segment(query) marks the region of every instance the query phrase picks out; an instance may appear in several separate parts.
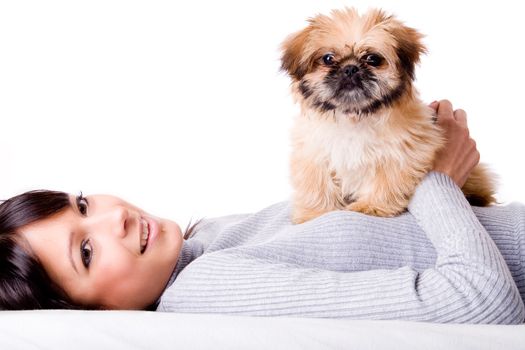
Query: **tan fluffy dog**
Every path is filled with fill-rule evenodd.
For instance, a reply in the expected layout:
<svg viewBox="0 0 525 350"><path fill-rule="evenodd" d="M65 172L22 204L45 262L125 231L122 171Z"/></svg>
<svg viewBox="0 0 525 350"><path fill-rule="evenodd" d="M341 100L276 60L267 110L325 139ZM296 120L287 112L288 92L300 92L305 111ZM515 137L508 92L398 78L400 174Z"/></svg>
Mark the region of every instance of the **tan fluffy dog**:
<svg viewBox="0 0 525 350"><path fill-rule="evenodd" d="M372 10L361 16L352 8L331 11L330 16L319 15L309 20L309 25L301 31L292 35L283 43L282 68L292 77L292 93L301 106L301 113L296 120L292 130L291 177L295 192L293 200L293 221L298 224L332 210L345 209L380 216L394 216L404 211L417 185L432 167L435 154L444 144L442 132L433 120L433 111L421 101L413 84L416 64L426 49L421 41L422 35L380 10ZM462 189L471 204L484 206L494 202L494 185L484 167L477 166Z"/></svg>

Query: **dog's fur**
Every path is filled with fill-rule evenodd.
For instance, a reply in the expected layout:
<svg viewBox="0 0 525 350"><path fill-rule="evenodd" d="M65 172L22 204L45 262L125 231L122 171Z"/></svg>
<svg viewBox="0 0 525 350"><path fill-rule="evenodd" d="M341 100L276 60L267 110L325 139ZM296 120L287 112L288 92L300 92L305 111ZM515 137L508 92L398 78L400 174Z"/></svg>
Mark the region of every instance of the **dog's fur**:
<svg viewBox="0 0 525 350"><path fill-rule="evenodd" d="M288 37L282 45L282 67L292 79L292 93L301 106L301 113L296 120L292 130L291 176L294 189L292 220L299 224L332 210L347 209L378 216L394 216L404 211L417 185L432 167L436 152L445 144L442 132L433 120L433 110L421 101L413 84L416 64L426 51L421 34L380 10L372 10L361 16L352 8L331 11L330 16L320 15L310 19L306 28ZM463 189L471 204L485 206L494 202L494 187L491 177L483 166L476 166Z"/></svg>

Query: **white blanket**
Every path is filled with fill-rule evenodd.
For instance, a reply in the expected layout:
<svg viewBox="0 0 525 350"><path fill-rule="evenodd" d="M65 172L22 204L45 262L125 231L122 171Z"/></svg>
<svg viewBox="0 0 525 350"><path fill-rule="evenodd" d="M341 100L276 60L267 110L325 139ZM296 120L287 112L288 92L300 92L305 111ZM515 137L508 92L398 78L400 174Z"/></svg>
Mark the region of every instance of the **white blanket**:
<svg viewBox="0 0 525 350"><path fill-rule="evenodd" d="M287 349L357 349L361 350L372 349L428 350L435 349L502 349L506 350L525 349L525 325L508 326L437 324L396 321L369 321L293 318L270 318L166 313L139 311L78 311L45 310L41 311L0 311L0 349L118 349Z"/></svg>

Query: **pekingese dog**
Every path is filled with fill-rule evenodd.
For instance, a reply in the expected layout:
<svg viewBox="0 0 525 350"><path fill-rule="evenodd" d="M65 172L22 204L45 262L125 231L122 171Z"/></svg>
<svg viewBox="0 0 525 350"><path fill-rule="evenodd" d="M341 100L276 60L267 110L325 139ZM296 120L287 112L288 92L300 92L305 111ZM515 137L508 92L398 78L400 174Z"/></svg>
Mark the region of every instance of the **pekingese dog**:
<svg viewBox="0 0 525 350"><path fill-rule="evenodd" d="M422 35L381 10L371 10L362 16L352 7L311 18L306 28L288 37L282 45L282 68L292 79L292 95L300 103L301 111L292 128L291 178L294 191L292 221L300 224L331 210L344 209L379 216L394 216L404 211L417 185L432 167L435 154L444 144L442 132L433 119L434 111L419 99L417 90L414 86L415 68L426 49L422 42ZM478 164L462 189L471 204L485 206L494 202L494 184L487 170Z"/></svg>

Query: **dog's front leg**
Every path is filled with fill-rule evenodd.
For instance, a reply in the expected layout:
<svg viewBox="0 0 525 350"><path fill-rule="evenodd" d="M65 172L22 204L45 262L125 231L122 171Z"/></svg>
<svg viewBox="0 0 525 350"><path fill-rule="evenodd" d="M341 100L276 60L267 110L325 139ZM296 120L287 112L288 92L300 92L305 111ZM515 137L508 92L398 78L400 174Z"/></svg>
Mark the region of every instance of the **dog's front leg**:
<svg viewBox="0 0 525 350"><path fill-rule="evenodd" d="M340 209L344 207L340 188L334 180L334 176L327 163L317 163L312 161L312 157L303 157L299 154L292 155L291 160L291 179L295 192L293 198L292 221L296 224L302 223L319 216L331 210Z"/></svg>
<svg viewBox="0 0 525 350"><path fill-rule="evenodd" d="M345 209L371 215L383 217L392 217L400 214L406 209L410 197L416 186L424 175L424 171L411 172L396 168L394 163L390 164L386 163L381 166L377 167L374 173L363 186L353 202L347 205Z"/></svg>

